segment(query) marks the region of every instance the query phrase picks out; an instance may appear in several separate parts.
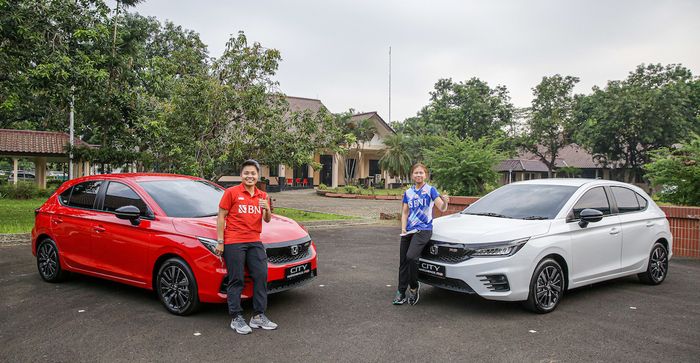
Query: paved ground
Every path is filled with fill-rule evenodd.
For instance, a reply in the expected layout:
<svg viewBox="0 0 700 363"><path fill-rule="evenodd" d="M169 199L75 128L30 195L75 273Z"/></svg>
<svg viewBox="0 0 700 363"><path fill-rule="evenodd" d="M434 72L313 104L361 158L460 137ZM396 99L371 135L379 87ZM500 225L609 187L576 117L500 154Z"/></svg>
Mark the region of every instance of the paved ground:
<svg viewBox="0 0 700 363"><path fill-rule="evenodd" d="M248 336L240 336L229 330L225 305L208 305L198 314L188 317L172 316L146 291L92 278L78 276L57 285L41 282L27 245L0 248L0 361L332 361L624 361L643 361L697 362L700 352L700 260L672 260L668 280L657 287L642 285L634 278L621 279L570 292L556 311L547 315L536 315L525 311L516 304L485 301L479 298L425 287L418 306L393 306L389 304L394 291L398 249L397 227L347 228L311 232L319 248L319 276L313 284L270 297L268 314L281 326L276 332L256 331ZM246 304L246 313L250 315L250 305Z"/></svg>
<svg viewBox="0 0 700 363"><path fill-rule="evenodd" d="M368 200L337 198L322 197L316 194L314 190L297 190L293 191L286 191L278 193L271 193L270 195L275 206L299 209L303 210L338 214L378 220L380 212L389 213L400 213L401 209L401 201L397 200Z"/></svg>

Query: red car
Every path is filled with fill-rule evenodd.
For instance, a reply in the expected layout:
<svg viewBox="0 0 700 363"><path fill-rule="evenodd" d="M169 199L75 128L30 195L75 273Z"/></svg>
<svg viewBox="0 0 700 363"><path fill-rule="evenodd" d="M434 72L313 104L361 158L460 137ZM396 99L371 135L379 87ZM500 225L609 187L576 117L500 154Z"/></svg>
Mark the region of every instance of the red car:
<svg viewBox="0 0 700 363"><path fill-rule="evenodd" d="M39 273L46 282L59 282L69 271L108 279L155 291L167 310L173 314L186 315L195 311L200 302L222 303L226 301L226 267L214 251L216 244L216 217L223 188L200 178L167 174L113 174L88 176L67 181L36 211L35 225L32 231L32 252L36 256ZM299 286L313 279L317 273L317 258L315 246L305 228L292 220L275 214L269 223L264 223L261 238L268 254L268 294ZM242 298L252 297L252 285L247 277Z"/></svg>

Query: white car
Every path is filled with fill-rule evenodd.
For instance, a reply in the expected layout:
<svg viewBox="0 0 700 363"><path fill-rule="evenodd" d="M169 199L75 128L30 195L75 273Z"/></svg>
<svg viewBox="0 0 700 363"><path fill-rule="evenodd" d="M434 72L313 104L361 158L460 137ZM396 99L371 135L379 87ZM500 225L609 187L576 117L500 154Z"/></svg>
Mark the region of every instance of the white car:
<svg viewBox="0 0 700 363"><path fill-rule="evenodd" d="M672 235L664 213L639 187L615 181L583 179L540 179L510 184L493 191L459 213L435 219L432 238L424 250L419 261L419 280L435 287L467 293L475 293L487 299L507 301L523 301L526 307L538 313L548 313L555 309L566 290L610 279L637 274L643 282L654 285L659 284L666 278L672 249Z"/></svg>

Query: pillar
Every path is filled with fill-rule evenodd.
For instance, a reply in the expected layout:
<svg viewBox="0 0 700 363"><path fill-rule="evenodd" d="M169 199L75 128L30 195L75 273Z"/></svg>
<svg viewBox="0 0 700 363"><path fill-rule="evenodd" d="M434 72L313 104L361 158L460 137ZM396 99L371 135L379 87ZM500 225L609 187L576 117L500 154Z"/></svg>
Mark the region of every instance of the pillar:
<svg viewBox="0 0 700 363"><path fill-rule="evenodd" d="M36 175L35 176L35 181L37 184L38 188L45 189L46 187L46 181L47 171L46 173L47 165L47 161L46 157L36 157L34 162L35 166Z"/></svg>
<svg viewBox="0 0 700 363"><path fill-rule="evenodd" d="M18 181L18 163L19 159L13 157L13 184L15 184L16 185Z"/></svg>
<svg viewBox="0 0 700 363"><path fill-rule="evenodd" d="M337 188L338 186L338 170L339 156L336 152L333 156L332 165L332 183L331 187L333 188Z"/></svg>

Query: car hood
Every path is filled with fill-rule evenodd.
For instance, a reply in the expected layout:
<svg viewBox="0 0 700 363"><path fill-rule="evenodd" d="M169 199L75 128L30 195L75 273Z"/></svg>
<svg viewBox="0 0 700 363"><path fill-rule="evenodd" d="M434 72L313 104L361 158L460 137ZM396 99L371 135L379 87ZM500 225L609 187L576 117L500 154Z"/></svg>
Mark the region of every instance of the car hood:
<svg viewBox="0 0 700 363"><path fill-rule="evenodd" d="M506 241L544 234L548 232L551 224L551 220L531 220L513 219L482 216L463 214L458 214L460 213L434 219L432 239L438 241L456 243L482 243Z"/></svg>
<svg viewBox="0 0 700 363"><path fill-rule="evenodd" d="M282 242L299 239L307 236L308 234L298 223L291 219L273 214L269 223L263 222L262 227L261 239L263 243L271 243ZM217 217L206 217L204 218L174 218L173 221L174 228L181 233L194 236L216 239L216 223Z"/></svg>

